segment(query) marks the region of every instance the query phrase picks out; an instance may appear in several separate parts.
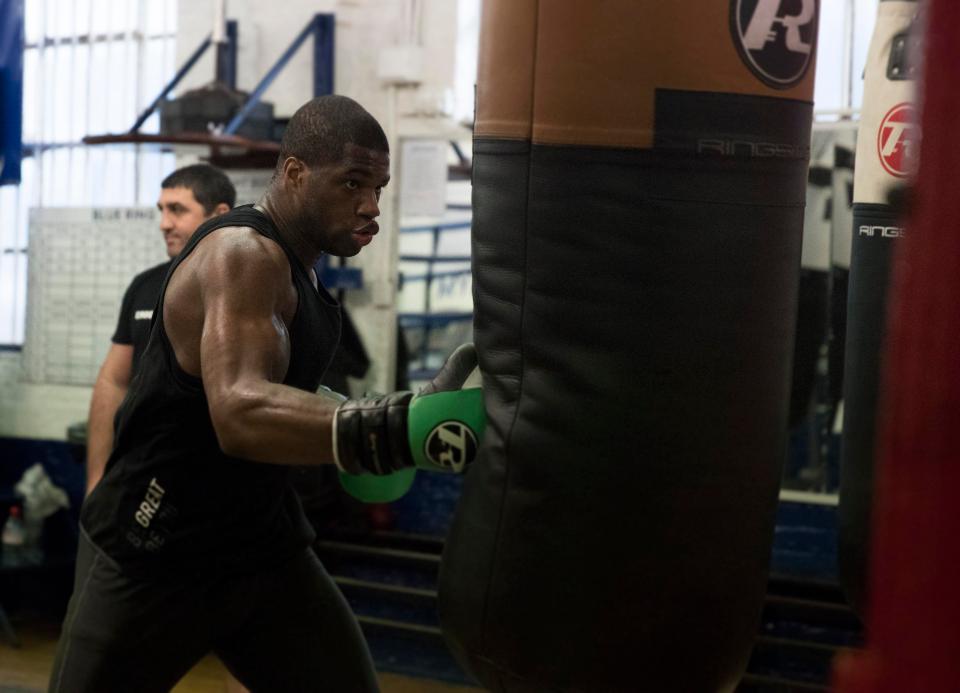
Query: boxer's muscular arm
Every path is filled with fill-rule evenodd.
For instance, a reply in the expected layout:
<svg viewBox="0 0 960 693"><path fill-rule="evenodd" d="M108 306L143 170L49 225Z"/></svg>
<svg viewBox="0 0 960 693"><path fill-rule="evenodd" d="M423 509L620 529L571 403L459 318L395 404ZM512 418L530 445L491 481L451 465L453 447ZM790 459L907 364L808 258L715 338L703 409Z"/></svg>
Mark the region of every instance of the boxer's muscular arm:
<svg viewBox="0 0 960 693"><path fill-rule="evenodd" d="M334 461L332 429L336 428L338 466L351 474L386 474L411 465L446 471L461 471L473 459L466 438L447 441L454 450L440 460L417 459L412 449L421 450L428 432L447 419L483 422L482 399L458 391L476 364L476 353L471 344L457 350L422 394L425 403L436 393L454 397L420 408L419 414L407 416L412 393L406 392L344 402L281 385L289 363L289 341L286 325L295 312L297 296L291 282L290 265L278 245L249 229L233 228L216 230L203 240L172 274L164 299L164 324L178 362L185 371L201 376L214 428L222 450L232 456L265 463L296 465L312 465Z"/></svg>
<svg viewBox="0 0 960 693"><path fill-rule="evenodd" d="M296 465L314 465L333 461L331 427L337 402L281 384L289 362L289 339L283 317L285 312L291 315L296 306L296 295L292 285L289 264L282 250L274 243L252 232L225 237L205 239L216 243L205 250L198 269L203 316L199 348L200 370L214 428L223 451L232 456L265 463Z"/></svg>

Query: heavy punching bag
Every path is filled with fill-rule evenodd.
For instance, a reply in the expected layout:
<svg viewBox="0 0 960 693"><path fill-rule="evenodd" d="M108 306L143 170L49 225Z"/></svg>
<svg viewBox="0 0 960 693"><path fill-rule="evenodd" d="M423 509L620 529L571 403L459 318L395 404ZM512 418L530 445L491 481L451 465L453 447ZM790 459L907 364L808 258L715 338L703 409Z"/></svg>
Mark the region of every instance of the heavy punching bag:
<svg viewBox="0 0 960 693"><path fill-rule="evenodd" d="M844 374L844 414L840 476L839 539L839 571L841 583L852 606L862 613L867 568L873 488L878 392L885 330L890 263L893 250L903 232L896 210L888 200L889 192L913 172L919 140L914 122L914 85L910 38L919 3L909 0L882 0L868 53L864 81L864 101L858 138L854 184L853 229L849 283Z"/></svg>
<svg viewBox="0 0 960 693"><path fill-rule="evenodd" d="M450 649L481 683L493 691L731 691L747 663L763 598L785 442L810 131L818 3L813 0L705 0L693 4L647 0L484 0L473 158L473 256L475 323L488 422L478 459L468 474L441 565L439 614Z"/></svg>

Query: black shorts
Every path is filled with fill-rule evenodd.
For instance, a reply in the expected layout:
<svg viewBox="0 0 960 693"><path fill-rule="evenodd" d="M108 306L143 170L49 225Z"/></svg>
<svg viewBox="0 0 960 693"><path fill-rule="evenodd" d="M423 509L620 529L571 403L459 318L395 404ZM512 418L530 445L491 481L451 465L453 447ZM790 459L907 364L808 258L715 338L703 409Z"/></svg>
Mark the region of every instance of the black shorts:
<svg viewBox="0 0 960 693"><path fill-rule="evenodd" d="M174 580L146 580L130 577L85 538L81 536L74 588L57 651L49 688L50 693L144 693L169 691L202 657L213 651L234 675L254 693L329 691L366 693L379 690L373 664L358 624L341 594L310 548L288 562L246 575L210 577L185 574Z"/></svg>

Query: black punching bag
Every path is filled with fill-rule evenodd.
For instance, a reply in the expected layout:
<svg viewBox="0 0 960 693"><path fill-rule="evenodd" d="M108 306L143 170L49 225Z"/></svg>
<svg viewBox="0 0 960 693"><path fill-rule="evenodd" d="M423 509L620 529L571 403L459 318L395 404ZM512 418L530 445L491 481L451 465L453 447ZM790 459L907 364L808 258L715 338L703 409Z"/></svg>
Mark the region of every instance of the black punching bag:
<svg viewBox="0 0 960 693"><path fill-rule="evenodd" d="M473 163L473 256L475 323L488 423L478 459L468 474L441 566L440 613L446 640L458 658L488 689L512 692L731 691L741 676L757 629L764 590L785 444L811 118L818 3L813 0L702 0L695 3L646 0L484 0Z"/></svg>
<svg viewBox="0 0 960 693"><path fill-rule="evenodd" d="M917 16L918 2L907 0L882 0L867 58L864 81L864 101L858 139L854 185L853 230L849 284L844 375L844 414L840 476L839 539L839 576L846 595L856 610L863 614L869 557L878 395L885 329L890 262L896 241L903 233L896 211L887 196L913 172L919 144L914 119L914 70L910 38L920 32L911 32Z"/></svg>

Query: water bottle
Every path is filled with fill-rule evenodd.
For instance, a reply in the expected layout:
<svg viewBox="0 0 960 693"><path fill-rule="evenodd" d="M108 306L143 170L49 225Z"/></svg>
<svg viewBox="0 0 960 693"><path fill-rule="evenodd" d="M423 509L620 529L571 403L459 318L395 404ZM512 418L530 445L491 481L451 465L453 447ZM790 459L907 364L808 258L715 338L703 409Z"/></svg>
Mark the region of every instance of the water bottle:
<svg viewBox="0 0 960 693"><path fill-rule="evenodd" d="M14 505L10 507L8 517L3 527L0 543L2 543L3 553L9 555L17 554L21 553L25 545L26 539L26 534L22 514L22 508L18 505Z"/></svg>

